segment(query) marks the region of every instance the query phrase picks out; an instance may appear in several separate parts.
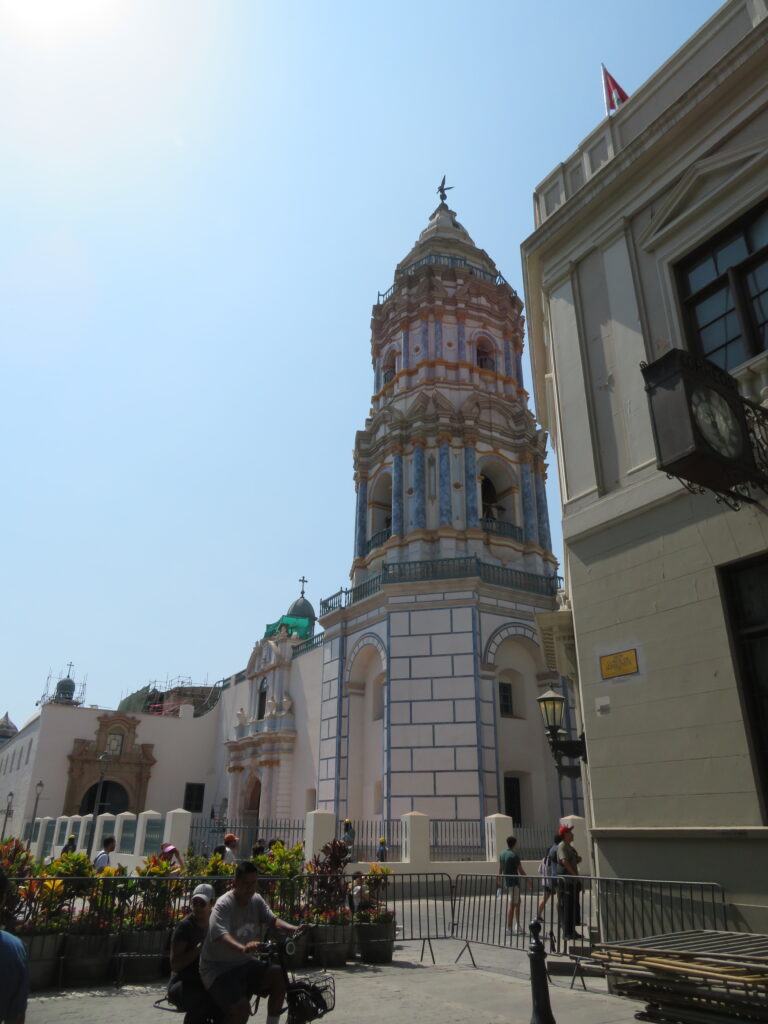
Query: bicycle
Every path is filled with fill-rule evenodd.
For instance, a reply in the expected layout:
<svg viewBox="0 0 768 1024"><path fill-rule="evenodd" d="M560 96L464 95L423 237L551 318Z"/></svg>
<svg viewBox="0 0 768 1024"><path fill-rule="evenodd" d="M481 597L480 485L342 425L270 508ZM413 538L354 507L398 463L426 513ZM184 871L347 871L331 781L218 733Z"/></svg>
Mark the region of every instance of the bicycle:
<svg viewBox="0 0 768 1024"><path fill-rule="evenodd" d="M324 1016L335 1008L335 982L333 976L325 971L318 972L311 980L307 978L297 979L293 973L289 973L285 962L286 958L295 954L295 938L302 934L303 928L295 933L283 939L265 941L256 955L257 959L279 966L282 973L286 988L287 1017L286 1024L306 1024ZM252 1011L252 1015L257 1012L261 996L257 996Z"/></svg>
<svg viewBox="0 0 768 1024"><path fill-rule="evenodd" d="M286 1024L306 1024L322 1017L335 1008L335 982L333 976L323 970L310 978L297 979L293 973L289 973L285 960L295 953L295 938L301 934L304 928L282 939L264 941L257 952L253 954L254 958L268 964L275 964L280 968L286 988L286 1007L281 1011L281 1015L287 1011ZM153 1006L158 1009L184 1013L185 1011L170 1003L166 995L155 1001ZM250 1012L251 1017L257 1013L261 1000L266 995L256 994Z"/></svg>

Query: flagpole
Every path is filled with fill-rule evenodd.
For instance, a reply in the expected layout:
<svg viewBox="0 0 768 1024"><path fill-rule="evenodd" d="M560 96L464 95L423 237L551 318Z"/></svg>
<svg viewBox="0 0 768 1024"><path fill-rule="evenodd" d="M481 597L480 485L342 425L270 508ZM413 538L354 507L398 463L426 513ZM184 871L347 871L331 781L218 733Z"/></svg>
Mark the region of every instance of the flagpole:
<svg viewBox="0 0 768 1024"><path fill-rule="evenodd" d="M601 61L601 81L604 99L605 116L608 117L610 113L608 97L606 85L606 71L605 66Z"/></svg>

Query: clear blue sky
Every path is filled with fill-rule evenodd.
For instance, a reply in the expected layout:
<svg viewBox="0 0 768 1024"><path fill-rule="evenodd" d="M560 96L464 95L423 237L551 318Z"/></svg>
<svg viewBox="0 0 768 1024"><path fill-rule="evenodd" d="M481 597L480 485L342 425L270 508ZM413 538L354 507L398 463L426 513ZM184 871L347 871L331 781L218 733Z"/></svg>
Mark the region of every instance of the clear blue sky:
<svg viewBox="0 0 768 1024"><path fill-rule="evenodd" d="M48 677L73 661L78 682L87 674L87 702L109 706L147 681L180 675L211 682L244 666L253 643L298 594L298 577L306 573L313 604L348 581L354 507L351 448L369 408L372 379L369 349L369 311L436 205L435 188L444 172L455 187L450 202L471 235L521 291L519 245L532 229L531 190L602 119L601 60L630 94L718 8L716 0L650 0L626 6L603 0L538 3L531 0L396 0L384 5L303 0L0 0L0 406L3 423L2 575L0 709L21 725L30 715ZM559 536L559 507L552 498L553 535Z"/></svg>

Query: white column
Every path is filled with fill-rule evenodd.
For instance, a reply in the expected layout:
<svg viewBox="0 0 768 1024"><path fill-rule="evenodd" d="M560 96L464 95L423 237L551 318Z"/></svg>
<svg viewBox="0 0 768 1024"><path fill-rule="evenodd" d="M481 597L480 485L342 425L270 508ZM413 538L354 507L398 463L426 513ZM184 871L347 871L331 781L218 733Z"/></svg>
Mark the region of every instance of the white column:
<svg viewBox="0 0 768 1024"><path fill-rule="evenodd" d="M485 818L485 845L487 861L497 863L500 855L507 847L506 840L507 836L514 834L513 821L511 817L500 814L493 814Z"/></svg>
<svg viewBox="0 0 768 1024"><path fill-rule="evenodd" d="M307 861L320 852L323 846L334 838L336 825L335 816L332 812L316 810L309 812L306 816L305 841L305 857Z"/></svg>
<svg viewBox="0 0 768 1024"><path fill-rule="evenodd" d="M94 855L100 851L102 847L102 840L105 835L114 835L115 822L116 820L114 815L106 813L98 816L96 823L92 851Z"/></svg>
<svg viewBox="0 0 768 1024"><path fill-rule="evenodd" d="M176 809L171 811L166 815L163 838L163 842L170 843L176 847L183 857L189 845L192 813L182 809Z"/></svg>
<svg viewBox="0 0 768 1024"><path fill-rule="evenodd" d="M410 865L411 872L422 872L430 870L429 817L419 812L409 812L401 816L401 861Z"/></svg>

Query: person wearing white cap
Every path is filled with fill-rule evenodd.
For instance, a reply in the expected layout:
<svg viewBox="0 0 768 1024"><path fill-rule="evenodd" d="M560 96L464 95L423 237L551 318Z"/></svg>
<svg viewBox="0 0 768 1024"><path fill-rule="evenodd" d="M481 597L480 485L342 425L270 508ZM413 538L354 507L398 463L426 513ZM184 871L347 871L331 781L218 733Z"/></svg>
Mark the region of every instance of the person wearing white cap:
<svg viewBox="0 0 768 1024"><path fill-rule="evenodd" d="M215 892L211 884L200 884L194 890L191 899L191 911L177 926L172 937L170 958L172 974L168 989L168 998L176 1007L185 1011L184 1024L201 1024L210 1020L223 1021L227 1018L205 989L199 971L199 957L208 929L209 920L215 900Z"/></svg>

